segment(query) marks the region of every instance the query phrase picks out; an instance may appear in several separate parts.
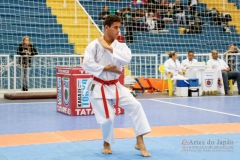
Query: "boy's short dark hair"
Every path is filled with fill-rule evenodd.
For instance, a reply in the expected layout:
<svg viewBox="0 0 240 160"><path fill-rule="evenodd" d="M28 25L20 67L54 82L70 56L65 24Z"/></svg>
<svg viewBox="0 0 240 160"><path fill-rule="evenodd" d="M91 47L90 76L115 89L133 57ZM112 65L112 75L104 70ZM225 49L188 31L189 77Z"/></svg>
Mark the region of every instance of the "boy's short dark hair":
<svg viewBox="0 0 240 160"><path fill-rule="evenodd" d="M122 21L120 17L116 15L108 15L105 20L104 25L105 26L106 25L110 27L111 27L111 25L115 22L121 22Z"/></svg>

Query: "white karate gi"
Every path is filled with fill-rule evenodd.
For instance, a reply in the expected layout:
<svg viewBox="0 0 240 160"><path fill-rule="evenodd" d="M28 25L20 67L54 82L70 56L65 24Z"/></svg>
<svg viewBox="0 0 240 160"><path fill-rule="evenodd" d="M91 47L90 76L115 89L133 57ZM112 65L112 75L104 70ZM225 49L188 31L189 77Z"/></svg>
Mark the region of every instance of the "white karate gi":
<svg viewBox="0 0 240 160"><path fill-rule="evenodd" d="M221 70L229 68L229 67L225 61L221 59L216 59L218 60L212 59L211 59L207 61L207 66L208 66L212 69L217 69Z"/></svg>
<svg viewBox="0 0 240 160"><path fill-rule="evenodd" d="M169 72L173 73L172 81L173 80L177 78L177 77L181 77L183 75L179 75L179 72L182 72L181 65L178 59L177 58L174 62L172 59L173 58L169 58L168 60L164 62L164 68L165 72ZM166 79L167 79L166 75L165 78Z"/></svg>
<svg viewBox="0 0 240 160"><path fill-rule="evenodd" d="M199 62L195 59L194 59L191 61L190 62L188 58L184 60L183 60L181 64L181 68L185 70L188 68L190 68L188 67L196 62Z"/></svg>
<svg viewBox="0 0 240 160"><path fill-rule="evenodd" d="M169 72L173 73L173 77L170 79L173 80L173 92L177 91L176 90L176 81L177 79L181 80L185 80L186 78L182 75L179 74L179 72L182 72L181 65L178 59L177 58L174 62L172 59L173 58L169 58L166 62L165 60L164 67L165 72L169 73L167 72ZM167 77L168 76L164 75L164 79L167 79Z"/></svg>
<svg viewBox="0 0 240 160"><path fill-rule="evenodd" d="M119 106L125 110L125 113L129 115L132 120L136 136L141 135L148 134L151 130L148 121L141 105L132 95L129 90L118 82L116 85L104 85L105 96L106 96L109 113L110 118L106 118L102 97L101 88L102 84L93 80L94 79L89 79L87 88L89 92L89 98L93 108L97 122L101 125L103 140L111 144L114 143L114 139L113 122L115 115L114 104L116 100L116 86L118 87L119 99ZM102 47L97 38L89 44L86 49L84 59L83 68L94 76L100 79L108 81L118 79L120 75L112 72L103 71L104 67L108 65L113 65L117 66L118 70L122 70L123 65L129 64L131 59L131 51L125 43L121 43L116 40L115 39L111 45L113 49L113 53L106 49Z"/></svg>

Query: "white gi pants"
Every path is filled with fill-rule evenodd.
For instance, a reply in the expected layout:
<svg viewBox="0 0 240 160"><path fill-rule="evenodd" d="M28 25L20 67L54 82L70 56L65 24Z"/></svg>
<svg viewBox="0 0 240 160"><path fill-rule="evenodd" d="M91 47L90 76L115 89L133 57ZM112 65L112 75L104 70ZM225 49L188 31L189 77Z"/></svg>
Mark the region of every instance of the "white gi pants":
<svg viewBox="0 0 240 160"><path fill-rule="evenodd" d="M129 115L132 120L134 129L136 136L143 135L149 133L151 130L146 116L141 104L130 94L126 94L128 95L120 98L119 99L119 106L125 110L125 113ZM115 115L115 110L113 105L114 105L116 99L107 99L107 103L110 117L107 120L103 104L103 102L102 98L92 98L90 95L90 101L92 105L97 122L101 125L102 134L103 138L104 141L110 143L108 144L113 144L114 142L114 130L113 123Z"/></svg>

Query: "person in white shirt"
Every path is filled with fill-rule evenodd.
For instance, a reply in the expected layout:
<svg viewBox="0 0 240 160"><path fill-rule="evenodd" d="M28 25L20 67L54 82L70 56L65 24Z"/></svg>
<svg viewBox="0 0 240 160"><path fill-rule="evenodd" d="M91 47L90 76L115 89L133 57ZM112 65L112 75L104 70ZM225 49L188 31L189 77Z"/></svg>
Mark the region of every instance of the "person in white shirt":
<svg viewBox="0 0 240 160"><path fill-rule="evenodd" d="M148 13L148 15L146 17L146 22L148 26L148 30L152 30L155 29L155 23L153 19L153 14L154 16L153 12L152 12Z"/></svg>
<svg viewBox="0 0 240 160"><path fill-rule="evenodd" d="M183 75L181 67L181 65L178 59L177 52L173 51L172 51L168 53L169 57L169 59L168 60L164 62L164 69L166 73L170 74L170 77L174 79L174 77L178 76L179 75Z"/></svg>
<svg viewBox="0 0 240 160"><path fill-rule="evenodd" d="M164 68L165 74L166 72L169 76L170 75L171 80L173 80L173 92L177 91L176 90L176 80L183 80L187 79L183 76L182 68L181 70L181 65L178 59L177 52L173 51L172 51L168 53L169 57L169 59L168 60L164 62ZM166 75L164 75L164 79L167 79Z"/></svg>
<svg viewBox="0 0 240 160"><path fill-rule="evenodd" d="M230 69L226 62L221 59L218 58L218 51L216 50L212 50L212 59L208 60L207 63L208 66L211 66L212 69L220 69L222 71L223 83L224 83L225 95L231 95L231 92L229 92L229 87L228 80L231 79L236 79L237 81L238 93L240 96L240 72L236 71L230 71Z"/></svg>
<svg viewBox="0 0 240 160"><path fill-rule="evenodd" d="M119 35L121 23L121 18L116 15L110 15L105 19L104 26L104 33L103 37L101 37L91 42L86 48L85 53L83 65L83 69L92 74L93 78L88 80L87 88L89 92L89 98L93 108L97 122L101 125L103 140L104 141L103 148L103 154L112 154L111 146L114 142L114 134L113 123L115 115L115 107L116 109L116 115L118 112L118 105L122 107L132 120L137 141L135 147L136 149L140 150L142 156L147 157L152 156L146 149L143 138L143 135L150 133L151 129L149 125L148 121L141 104L137 101L126 87L120 84L118 80L122 70L122 67L129 64L131 60L131 51L125 43L121 43L116 40L117 36Z"/></svg>
<svg viewBox="0 0 240 160"><path fill-rule="evenodd" d="M188 69L190 65L195 64L193 63L198 62L197 59L194 59L194 52L193 51L189 51L188 54L188 58L183 60L181 64L182 69L184 70Z"/></svg>

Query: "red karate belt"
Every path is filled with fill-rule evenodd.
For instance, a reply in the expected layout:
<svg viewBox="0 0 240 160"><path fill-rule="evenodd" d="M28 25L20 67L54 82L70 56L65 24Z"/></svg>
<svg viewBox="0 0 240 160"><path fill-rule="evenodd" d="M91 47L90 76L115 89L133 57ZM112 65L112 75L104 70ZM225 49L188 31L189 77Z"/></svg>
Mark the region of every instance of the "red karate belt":
<svg viewBox="0 0 240 160"><path fill-rule="evenodd" d="M93 77L93 81L94 80L102 84L101 89L102 96L104 108L106 116L106 118L109 118L109 113L107 103L104 89L104 85L115 85L116 87L116 102L115 107L116 111L116 115L118 115L118 111L119 105L118 107L119 99L118 89L116 85L116 84L119 80L118 79L107 81L100 79L96 77Z"/></svg>

